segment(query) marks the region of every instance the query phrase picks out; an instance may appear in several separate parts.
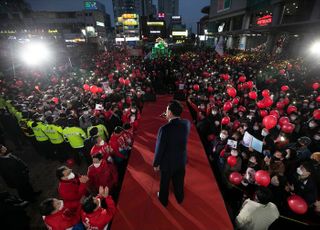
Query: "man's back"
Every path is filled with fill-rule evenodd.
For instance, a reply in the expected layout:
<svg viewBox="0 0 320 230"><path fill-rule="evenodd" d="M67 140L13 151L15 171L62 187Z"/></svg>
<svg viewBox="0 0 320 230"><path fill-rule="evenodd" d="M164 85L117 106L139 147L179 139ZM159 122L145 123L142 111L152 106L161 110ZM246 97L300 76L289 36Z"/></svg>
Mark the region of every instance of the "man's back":
<svg viewBox="0 0 320 230"><path fill-rule="evenodd" d="M165 125L160 128L156 148L156 154L155 163L160 165L160 169L164 171L174 171L181 168L185 166L187 157L187 142L190 130L190 123L188 120L177 118L175 118Z"/></svg>

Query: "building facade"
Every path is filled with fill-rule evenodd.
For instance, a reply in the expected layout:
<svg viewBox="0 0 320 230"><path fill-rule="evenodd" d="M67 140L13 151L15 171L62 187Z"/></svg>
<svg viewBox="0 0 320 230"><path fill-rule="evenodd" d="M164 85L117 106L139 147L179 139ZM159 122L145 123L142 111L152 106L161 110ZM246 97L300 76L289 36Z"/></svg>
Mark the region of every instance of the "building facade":
<svg viewBox="0 0 320 230"><path fill-rule="evenodd" d="M179 15L179 0L158 0L158 13L164 13L164 20L165 20L167 25L170 26L171 24L171 20L172 16L176 16Z"/></svg>
<svg viewBox="0 0 320 230"><path fill-rule="evenodd" d="M320 0L233 0L211 0L208 24L208 32L210 37L216 43L219 37L223 35L225 42L225 46L228 48L250 49L262 45L266 46L270 52L273 46L281 41L289 41L294 44L296 40L300 40L319 30L320 22Z"/></svg>

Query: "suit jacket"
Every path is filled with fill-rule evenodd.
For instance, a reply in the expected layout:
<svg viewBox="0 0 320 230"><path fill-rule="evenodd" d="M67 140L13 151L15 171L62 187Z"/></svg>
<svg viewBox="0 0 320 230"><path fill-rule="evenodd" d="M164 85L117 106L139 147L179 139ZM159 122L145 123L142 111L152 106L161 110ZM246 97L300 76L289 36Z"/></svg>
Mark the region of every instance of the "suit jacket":
<svg viewBox="0 0 320 230"><path fill-rule="evenodd" d="M173 172L185 167L187 160L187 142L190 130L190 121L183 119L177 118L173 119L165 125L164 125L159 129L158 134L155 151L155 155L153 165L155 167L160 166L160 170Z"/></svg>

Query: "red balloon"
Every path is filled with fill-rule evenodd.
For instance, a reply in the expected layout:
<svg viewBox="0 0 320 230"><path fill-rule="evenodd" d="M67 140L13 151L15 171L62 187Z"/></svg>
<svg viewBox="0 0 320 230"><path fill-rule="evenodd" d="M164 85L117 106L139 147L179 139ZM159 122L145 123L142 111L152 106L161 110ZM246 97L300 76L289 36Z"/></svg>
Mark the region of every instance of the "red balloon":
<svg viewBox="0 0 320 230"><path fill-rule="evenodd" d="M211 76L212 75L208 72L206 71L205 70L202 74L203 77L207 78Z"/></svg>
<svg viewBox="0 0 320 230"><path fill-rule="evenodd" d="M59 99L57 97L53 97L52 100L55 104L58 104L59 103Z"/></svg>
<svg viewBox="0 0 320 230"><path fill-rule="evenodd" d="M317 81L316 83L313 83L312 87L315 91L316 90L320 87L320 85Z"/></svg>
<svg viewBox="0 0 320 230"><path fill-rule="evenodd" d="M237 158L234 156L230 156L227 158L227 162L230 166L231 167L235 166L237 162Z"/></svg>
<svg viewBox="0 0 320 230"><path fill-rule="evenodd" d="M265 128L266 126L266 129L270 129L274 128L277 124L277 119L276 117L272 115L269 115L263 118L263 124Z"/></svg>
<svg viewBox="0 0 320 230"><path fill-rule="evenodd" d="M264 101L260 100L262 101L259 101L256 103L258 108L260 108L261 109L266 107L264 103Z"/></svg>
<svg viewBox="0 0 320 230"><path fill-rule="evenodd" d="M125 83L125 79L122 77L119 78L119 83L123 85Z"/></svg>
<svg viewBox="0 0 320 230"><path fill-rule="evenodd" d="M83 88L85 91L89 91L90 90L90 86L88 84L84 84L83 87Z"/></svg>
<svg viewBox="0 0 320 230"><path fill-rule="evenodd" d="M265 107L269 107L273 104L273 100L269 97L265 97L263 100L263 102L265 106Z"/></svg>
<svg viewBox="0 0 320 230"><path fill-rule="evenodd" d="M96 94L98 91L98 87L94 85L92 86L90 86L90 92Z"/></svg>
<svg viewBox="0 0 320 230"><path fill-rule="evenodd" d="M74 164L74 160L72 159L68 159L66 162L68 167L71 168L72 168Z"/></svg>
<svg viewBox="0 0 320 230"><path fill-rule="evenodd" d="M242 91L244 88L245 87L244 84L238 84L237 87L238 90Z"/></svg>
<svg viewBox="0 0 320 230"><path fill-rule="evenodd" d="M279 72L280 75L285 75L285 70L283 69L282 68Z"/></svg>
<svg viewBox="0 0 320 230"><path fill-rule="evenodd" d="M196 85L193 85L193 89L196 91L199 91L200 88L198 84L194 84Z"/></svg>
<svg viewBox="0 0 320 230"><path fill-rule="evenodd" d="M287 114L290 114L294 112L297 112L297 107L292 105L289 105L287 109Z"/></svg>
<svg viewBox="0 0 320 230"><path fill-rule="evenodd" d="M267 89L266 89L262 91L262 96L265 97L269 97L270 95L270 91Z"/></svg>
<svg viewBox="0 0 320 230"><path fill-rule="evenodd" d="M294 131L295 127L295 125L291 123L286 123L281 126L281 130L285 133L292 133Z"/></svg>
<svg viewBox="0 0 320 230"><path fill-rule="evenodd" d="M320 103L320 97L319 95L316 99L316 102Z"/></svg>
<svg viewBox="0 0 320 230"><path fill-rule="evenodd" d="M230 111L228 110L232 109L232 103L228 101L229 102L225 102L223 106L223 110L226 111Z"/></svg>
<svg viewBox="0 0 320 230"><path fill-rule="evenodd" d="M320 120L320 109L318 109L313 112L313 116L315 120Z"/></svg>
<svg viewBox="0 0 320 230"><path fill-rule="evenodd" d="M232 100L232 104L238 105L236 104L238 104L240 99L238 98L240 97L236 97Z"/></svg>
<svg viewBox="0 0 320 230"><path fill-rule="evenodd" d="M279 109L283 109L285 106L286 105L282 102L277 102L276 107Z"/></svg>
<svg viewBox="0 0 320 230"><path fill-rule="evenodd" d="M236 96L237 92L235 88L231 87L230 86L227 90L228 95L233 98Z"/></svg>
<svg viewBox="0 0 320 230"><path fill-rule="evenodd" d="M289 88L287 85L283 85L285 86L281 86L281 91L285 91L284 92L290 89Z"/></svg>
<svg viewBox="0 0 320 230"><path fill-rule="evenodd" d="M297 195L292 195L287 198L288 205L291 210L297 214L304 214L306 213L308 209L308 205L307 204L303 198Z"/></svg>
<svg viewBox="0 0 320 230"><path fill-rule="evenodd" d="M128 79L126 79L124 84L127 86L130 85L130 80Z"/></svg>
<svg viewBox="0 0 320 230"><path fill-rule="evenodd" d="M246 81L246 77L242 75L242 76L239 77L239 82L245 82Z"/></svg>
<svg viewBox="0 0 320 230"><path fill-rule="evenodd" d="M247 85L249 89L252 89L254 85L253 82L254 81L249 81L245 84Z"/></svg>
<svg viewBox="0 0 320 230"><path fill-rule="evenodd" d="M230 79L230 75L228 74L223 74L223 79L226 81Z"/></svg>
<svg viewBox="0 0 320 230"><path fill-rule="evenodd" d="M238 172L232 172L229 176L229 180L232 184L237 185L241 184L242 179L243 179L242 175Z"/></svg>
<svg viewBox="0 0 320 230"><path fill-rule="evenodd" d="M264 170L258 170L255 174L255 179L256 183L262 186L267 187L269 185L270 181L270 176L268 172Z"/></svg>
<svg viewBox="0 0 320 230"><path fill-rule="evenodd" d="M284 116L285 117L281 117L278 122L278 123L281 127L285 124L290 123L290 121L288 117Z"/></svg>
<svg viewBox="0 0 320 230"><path fill-rule="evenodd" d="M98 91L96 92L101 93L103 92L103 89L100 87L98 87Z"/></svg>
<svg viewBox="0 0 320 230"><path fill-rule="evenodd" d="M285 97L287 98L284 98L283 103L286 105L288 105L290 102L289 98Z"/></svg>
<svg viewBox="0 0 320 230"><path fill-rule="evenodd" d="M210 92L210 93L214 91L213 87L211 86L208 87L208 92Z"/></svg>
<svg viewBox="0 0 320 230"><path fill-rule="evenodd" d="M268 111L266 110L260 110L260 116L263 118L268 115Z"/></svg>
<svg viewBox="0 0 320 230"><path fill-rule="evenodd" d="M280 115L278 110L274 110L270 111L271 112L268 114L273 115L278 119L279 119Z"/></svg>
<svg viewBox="0 0 320 230"><path fill-rule="evenodd" d="M250 93L249 91L249 95L248 93L249 98L254 100L257 99L257 95L258 97L257 92L253 91L251 91Z"/></svg>
<svg viewBox="0 0 320 230"><path fill-rule="evenodd" d="M221 121L221 124L226 125L228 125L230 123L230 119L227 115L226 117L223 117Z"/></svg>

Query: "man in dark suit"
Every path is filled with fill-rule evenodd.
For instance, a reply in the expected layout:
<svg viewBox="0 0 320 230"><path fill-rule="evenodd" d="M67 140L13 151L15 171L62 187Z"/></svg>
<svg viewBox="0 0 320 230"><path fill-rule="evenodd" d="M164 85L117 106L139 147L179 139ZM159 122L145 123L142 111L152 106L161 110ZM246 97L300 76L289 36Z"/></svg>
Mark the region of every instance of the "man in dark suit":
<svg viewBox="0 0 320 230"><path fill-rule="evenodd" d="M160 171L161 176L160 183L160 191L158 195L160 202L166 207L168 203L169 186L171 179L173 183L174 192L177 202L180 203L184 200L184 185L185 167L187 160L187 143L190 130L190 122L187 120L181 119L180 116L183 110L182 106L179 101L174 100L169 103L166 112L166 118L169 122L158 130L158 134L153 165L155 171Z"/></svg>

